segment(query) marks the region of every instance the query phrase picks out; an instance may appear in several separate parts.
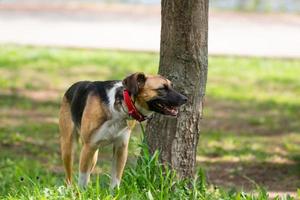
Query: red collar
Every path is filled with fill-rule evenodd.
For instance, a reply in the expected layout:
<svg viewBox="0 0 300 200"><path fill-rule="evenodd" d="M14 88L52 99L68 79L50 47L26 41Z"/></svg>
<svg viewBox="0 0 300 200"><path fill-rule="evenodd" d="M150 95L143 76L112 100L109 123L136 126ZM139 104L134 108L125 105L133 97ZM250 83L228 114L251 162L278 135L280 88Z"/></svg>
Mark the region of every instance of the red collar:
<svg viewBox="0 0 300 200"><path fill-rule="evenodd" d="M128 112L129 116L130 116L136 120L140 122L144 121L145 119L146 121L146 117L138 111L131 99L130 95L128 90L125 89L123 92L123 95L124 101L128 110Z"/></svg>

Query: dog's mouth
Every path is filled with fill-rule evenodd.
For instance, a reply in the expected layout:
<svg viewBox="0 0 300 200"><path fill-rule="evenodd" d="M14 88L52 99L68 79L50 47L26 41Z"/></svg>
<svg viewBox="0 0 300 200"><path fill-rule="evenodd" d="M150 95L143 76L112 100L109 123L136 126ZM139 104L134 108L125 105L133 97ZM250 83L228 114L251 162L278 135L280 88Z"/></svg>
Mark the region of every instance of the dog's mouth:
<svg viewBox="0 0 300 200"><path fill-rule="evenodd" d="M172 116L177 116L178 112L178 107L170 105L168 105L165 103L157 101L153 101L148 103L149 105L150 110L154 111L161 114Z"/></svg>
<svg viewBox="0 0 300 200"><path fill-rule="evenodd" d="M177 116L178 113L178 109L176 107L172 106L165 105L165 104L158 103L156 104L157 108L159 108L162 113L166 115Z"/></svg>

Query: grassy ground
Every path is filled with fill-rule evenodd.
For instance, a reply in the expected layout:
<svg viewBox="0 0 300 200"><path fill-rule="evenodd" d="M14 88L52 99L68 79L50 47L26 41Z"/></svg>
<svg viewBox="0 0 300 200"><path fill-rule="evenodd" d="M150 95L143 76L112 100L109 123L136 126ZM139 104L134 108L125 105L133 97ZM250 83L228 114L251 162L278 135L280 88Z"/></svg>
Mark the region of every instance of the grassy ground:
<svg viewBox="0 0 300 200"><path fill-rule="evenodd" d="M206 189L217 198L231 199L230 195L233 191L241 189L247 191L255 189L257 183L274 193L285 192L295 192L300 185L300 77L300 60L285 60L256 58L212 57L209 60L209 68L205 114L202 124L202 130L197 157L198 165L206 171L209 183L231 192L224 194L217 189ZM28 198L33 194L40 194L34 198L42 198L55 193L56 197L60 199L65 195L65 199L71 197L73 193L68 189L63 187L63 173L59 156L57 119L60 99L65 89L72 83L78 80L122 79L127 74L138 71L155 74L157 70L158 62L158 54L63 49L49 48L36 48L7 45L0 47L0 187L0 198ZM109 173L110 147L101 150L100 157L96 173L104 174ZM134 167L135 157L139 152L139 129L131 139L129 165ZM97 196L112 198L107 190L94 190L90 188L87 193L76 192L82 199ZM126 171L124 184L124 188L129 187L130 183L141 181L131 177L131 168ZM144 194L149 200L153 194L155 199L161 198L151 190L142 192L139 187L131 191ZM108 176L103 175L100 182L94 180L94 188L100 185L106 189L108 182ZM123 189L115 194L122 196L127 192ZM126 197L135 199L132 195Z"/></svg>

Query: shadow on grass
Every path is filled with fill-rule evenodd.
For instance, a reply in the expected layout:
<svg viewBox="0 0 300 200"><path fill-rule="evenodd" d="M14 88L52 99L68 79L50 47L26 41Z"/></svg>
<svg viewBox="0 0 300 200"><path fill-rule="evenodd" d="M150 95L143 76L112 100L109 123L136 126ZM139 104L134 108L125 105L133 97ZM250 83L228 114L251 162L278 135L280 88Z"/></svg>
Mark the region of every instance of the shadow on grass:
<svg viewBox="0 0 300 200"><path fill-rule="evenodd" d="M202 128L204 131L209 130L228 132L237 134L241 134L266 136L283 135L290 132L298 132L300 129L299 117L300 119L300 104L284 103L280 103L273 101L240 100L235 100L219 99L208 97L206 102L205 115L202 124Z"/></svg>
<svg viewBox="0 0 300 200"><path fill-rule="evenodd" d="M202 129L197 153L205 159L197 163L198 165L207 169L209 177L212 183L229 188L232 187L243 187L250 190L255 188L254 182L265 187L269 190L280 191L296 191L300 184L300 131L300 125L299 121L300 117L300 104L290 103L281 103L274 101L265 101L234 99L220 99L208 97L206 102L205 113L202 123Z"/></svg>
<svg viewBox="0 0 300 200"><path fill-rule="evenodd" d="M58 109L60 104L60 102L50 100L42 101L35 100L31 98L20 95L16 93L11 93L13 94L0 94L0 99L1 109L6 108L10 108L25 109L23 110L30 109L35 110L45 108L43 109L49 108L54 109Z"/></svg>
<svg viewBox="0 0 300 200"><path fill-rule="evenodd" d="M21 158L25 158L35 160L42 160L42 162L53 161L53 156L57 158L59 147L58 143L59 139L57 120L57 116L59 107L59 103L54 101L39 101L17 94L0 94L0 146L2 150L0 155L5 157L14 159Z"/></svg>
<svg viewBox="0 0 300 200"><path fill-rule="evenodd" d="M243 147L228 149L220 147L215 147L210 150L205 150L205 154L204 152L205 157L211 158L212 159L220 157L225 157L227 156L234 157L253 156L257 159L266 159L270 157L271 156L270 153L267 152L262 150L256 150L246 146L247 147ZM274 153L276 154L272 154L272 156L283 156L285 155L278 153Z"/></svg>
<svg viewBox="0 0 300 200"><path fill-rule="evenodd" d="M229 188L242 188L247 190L251 190L256 188L256 184L264 187L270 191L285 191L296 192L300 184L300 167L299 163L290 163L252 162L233 162L219 161L217 162L204 161L198 162L198 166L202 167L206 170L209 182L214 184L218 186Z"/></svg>

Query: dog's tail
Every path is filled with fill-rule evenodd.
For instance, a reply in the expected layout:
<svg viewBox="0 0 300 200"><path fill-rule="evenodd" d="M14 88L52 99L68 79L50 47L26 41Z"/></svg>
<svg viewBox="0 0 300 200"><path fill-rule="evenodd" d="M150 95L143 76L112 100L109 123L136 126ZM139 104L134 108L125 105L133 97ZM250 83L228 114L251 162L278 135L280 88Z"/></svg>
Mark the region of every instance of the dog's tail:
<svg viewBox="0 0 300 200"><path fill-rule="evenodd" d="M59 119L60 139L61 152L62 160L64 165L64 169L66 174L66 183L71 185L72 181L72 168L73 164L74 150L76 145L76 141L78 141L78 135L76 132L76 128L72 119L70 105L65 96L62 101L62 102L59 115Z"/></svg>

